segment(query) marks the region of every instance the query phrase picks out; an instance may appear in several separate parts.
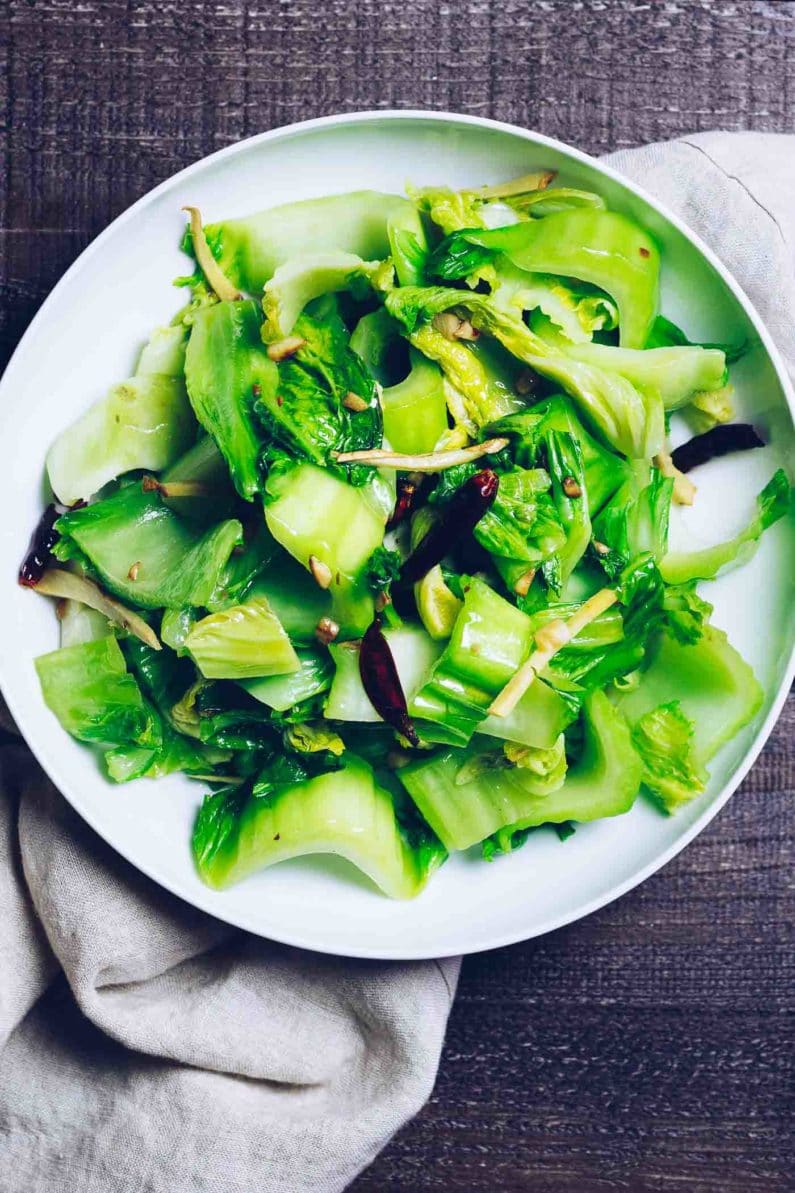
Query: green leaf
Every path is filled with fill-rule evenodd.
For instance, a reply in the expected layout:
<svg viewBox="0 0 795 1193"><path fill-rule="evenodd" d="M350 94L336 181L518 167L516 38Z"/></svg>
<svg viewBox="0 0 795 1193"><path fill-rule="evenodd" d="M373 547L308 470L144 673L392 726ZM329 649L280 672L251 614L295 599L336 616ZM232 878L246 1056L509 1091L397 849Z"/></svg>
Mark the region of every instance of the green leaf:
<svg viewBox="0 0 795 1193"><path fill-rule="evenodd" d="M301 348L278 366L278 385L269 390L263 389L255 408L271 442L286 450L293 459L297 456L317 465L342 471L353 484L364 484L373 477L372 469L359 465L346 469L336 464L332 453L367 449L380 446L382 439L382 417L374 382L358 355L350 349L348 333L338 315L315 320L307 311L295 324L295 334L305 342ZM366 403L362 411L350 411L343 403L351 393Z"/></svg>
<svg viewBox="0 0 795 1193"><path fill-rule="evenodd" d="M305 722L288 728L285 732L284 739L285 743L290 749L302 754L329 754L336 758L340 757L345 749L345 745L341 737L329 726L319 721L315 723Z"/></svg>
<svg viewBox="0 0 795 1193"><path fill-rule="evenodd" d="M637 557L622 570L615 583L622 606L620 611L610 610L591 625L587 632L556 654L547 670L552 683L575 683L587 691L603 688L614 679L621 678L641 666L663 618L663 586L659 572L650 554ZM532 620L536 622L541 618L537 614Z"/></svg>
<svg viewBox="0 0 795 1193"><path fill-rule="evenodd" d="M410 454L430 453L448 429L447 406L442 373L438 365L428 360L418 351L410 349L410 371L402 381L385 389L381 396L385 436L394 451Z"/></svg>
<svg viewBox="0 0 795 1193"><path fill-rule="evenodd" d="M672 813L703 791L708 777L704 768L698 765L694 756L694 725L684 714L678 701L671 701L644 714L633 726L632 737L633 744L643 763L643 782L658 798L668 812Z"/></svg>
<svg viewBox="0 0 795 1193"><path fill-rule="evenodd" d="M145 701L134 677L128 674L124 657L116 639L110 636L60 649L36 658L35 664L45 703L54 712L64 729L79 740L106 746L133 744L156 747L161 739L159 722Z"/></svg>
<svg viewBox="0 0 795 1193"><path fill-rule="evenodd" d="M611 554L606 556L597 554L596 558L610 575L615 574L616 558L623 561L622 567L639 553L650 552L658 564L667 550L670 509L673 490L673 480L663 476L659 469L641 461L632 461L630 473L595 520L593 526L593 539L610 549Z"/></svg>
<svg viewBox="0 0 795 1193"><path fill-rule="evenodd" d="M360 357L369 373L383 386L392 386L405 375L406 344L401 337L401 326L382 306L365 315L359 320L350 337L350 348Z"/></svg>
<svg viewBox="0 0 795 1193"><path fill-rule="evenodd" d="M88 498L112 480L132 470L158 471L170 464L189 448L196 434L197 425L187 397L183 378L152 373L131 378L112 387L107 396L94 404L73 424L57 438L47 454L47 469L50 482L57 499L67 506Z"/></svg>
<svg viewBox="0 0 795 1193"><path fill-rule="evenodd" d="M221 302L198 312L194 318L186 355L186 378L189 397L198 420L215 441L227 462L235 487L242 497L250 501L260 488L259 459L263 438L252 412L256 393L275 396L278 379L277 366L269 359L260 335L260 318L257 304L250 300L235 302Z"/></svg>
<svg viewBox="0 0 795 1193"><path fill-rule="evenodd" d="M481 214L484 204L483 196L474 191L457 191L442 187L436 188L430 187L419 189L412 188L409 192L413 200L446 235L464 228L480 228L485 226ZM433 272L433 265L429 265L429 272Z"/></svg>
<svg viewBox="0 0 795 1193"><path fill-rule="evenodd" d="M414 204L404 197L365 190L288 203L241 218L205 226L205 237L224 274L235 284L248 293L259 294L280 265L296 257L311 257L328 252L352 254L366 261L382 260L391 253L388 230L389 221L407 211L414 212Z"/></svg>
<svg viewBox="0 0 795 1193"><path fill-rule="evenodd" d="M305 761L294 753L284 754L273 753L259 770L251 790L254 798L264 800L270 798L274 792L287 785L301 783L310 777L310 771Z"/></svg>
<svg viewBox="0 0 795 1193"><path fill-rule="evenodd" d="M328 590L332 599L331 617L338 623L345 638L361 635L373 619L373 601L366 574L367 560L382 543L387 512L376 507L370 486L355 488L323 469L302 462L276 476L271 473L268 478L265 514L268 526L275 539L301 563L309 568L311 557L329 569L333 581Z"/></svg>
<svg viewBox="0 0 795 1193"><path fill-rule="evenodd" d="M196 686L182 703L182 707L172 711L180 724L190 727L201 741L225 750L248 751L272 750L279 743L278 726L274 725L271 710L254 700L237 684L226 682L204 682Z"/></svg>
<svg viewBox="0 0 795 1193"><path fill-rule="evenodd" d="M542 273L529 273L516 267L508 258L497 256L494 260L494 281L492 296L494 304L510 314L539 310L557 327L565 340L572 344L586 344L592 339L594 332L614 329L618 324L618 313L615 305L608 295L588 285Z"/></svg>
<svg viewBox="0 0 795 1193"><path fill-rule="evenodd" d="M398 551L381 546L372 553L366 565L367 583L372 591L376 594L388 589L392 583L399 577L402 564L402 557Z"/></svg>
<svg viewBox="0 0 795 1193"><path fill-rule="evenodd" d="M678 326L662 315L658 315L653 324L645 346L648 349L671 346L691 346L718 350L723 353L727 364L735 363L745 355L751 346L747 338L736 344L721 342L715 343L699 342L691 341Z"/></svg>
<svg viewBox="0 0 795 1193"><path fill-rule="evenodd" d="M790 509L792 491L789 480L784 470L779 468L756 499L757 511L745 529L733 538L717 545L693 551L679 551L667 553L661 564L662 575L667 583L677 585L700 579L713 579L731 568L746 562L754 553L763 532L786 514Z"/></svg>
<svg viewBox="0 0 795 1193"><path fill-rule="evenodd" d="M242 538L242 525L236 520L225 521L202 533L175 515L156 492L144 492L140 484L131 483L109 497L88 506L68 511L55 525L62 537L55 550L58 559L83 558L110 590L129 602L142 607L181 609L187 606L208 606L221 583L229 557Z"/></svg>
<svg viewBox="0 0 795 1193"><path fill-rule="evenodd" d="M500 474L500 483L496 499L474 530L475 539L495 557L495 563L508 586L531 567L537 566L561 550L566 542L566 532L551 496L540 486L549 486L549 473L539 469L522 469Z"/></svg>
<svg viewBox="0 0 795 1193"><path fill-rule="evenodd" d="M185 646L201 672L207 679L246 679L290 673L299 670L299 660L284 629L265 598L255 597L246 602L209 615L196 623L185 640Z"/></svg>
<svg viewBox="0 0 795 1193"><path fill-rule="evenodd" d="M108 751L104 756L104 763L110 779L115 782L126 782L138 778L156 779L178 771L203 773L210 772L217 765L229 758L228 752L217 749L186 737L174 730L168 722L162 722L162 743L155 749L138 746L120 746Z"/></svg>
<svg viewBox="0 0 795 1193"><path fill-rule="evenodd" d="M325 692L330 686L333 668L327 651L318 647L300 649L296 651L299 662L299 669L288 674L243 681L242 686L256 700L279 712L283 712L302 702Z"/></svg>
<svg viewBox="0 0 795 1193"><path fill-rule="evenodd" d="M599 195L593 192L567 187L549 187L544 189L536 190L522 194L506 197L505 202L516 211L535 219L578 208L586 208L598 210L606 210L605 200Z"/></svg>
<svg viewBox="0 0 795 1193"><path fill-rule="evenodd" d="M764 694L751 668L730 644L725 633L710 625L705 625L700 638L694 644L683 644L667 633L658 635L638 685L620 695L619 706L632 725L656 707L678 701L683 714L694 726L693 756L698 767L703 767L721 746L732 738L756 716L764 700Z"/></svg>
<svg viewBox="0 0 795 1193"><path fill-rule="evenodd" d="M626 812L632 806L640 784L640 763L631 744L629 731L623 719L602 692L592 692L586 699L583 712L585 740L581 757L568 771L564 784L550 793L547 784L529 771L513 768L493 770L460 785L455 780L469 752L448 750L427 761L414 762L397 773L422 814L448 850L465 849L508 826L513 832L546 823L593 820Z"/></svg>
<svg viewBox="0 0 795 1193"><path fill-rule="evenodd" d="M655 316L658 300L660 257L656 244L643 228L627 216L606 210L579 208L548 215L544 219L524 221L510 226L484 230L470 229L456 233L459 239L507 257L519 268L531 272L572 277L599 287L614 299L619 309L621 346L632 348L644 348Z"/></svg>
<svg viewBox="0 0 795 1193"><path fill-rule="evenodd" d="M640 391L655 391L660 397L667 412L680 408L704 391L715 391L723 394L726 369L726 359L721 349L690 346L639 350L622 348L596 343L564 345L565 354L572 359L622 376Z"/></svg>
<svg viewBox="0 0 795 1193"><path fill-rule="evenodd" d="M222 792L207 798L197 817L193 838L194 854L201 878L213 887L224 888L261 869L292 857L321 853L335 853L359 868L386 894L396 899L416 896L445 855L439 846L429 851L426 837L422 848L415 848L398 823L390 794L375 784L371 769L363 762L350 756L342 769L306 780L269 789L267 798Z"/></svg>
<svg viewBox="0 0 795 1193"><path fill-rule="evenodd" d="M630 465L595 439L586 429L575 411L572 399L563 395L556 395L536 403L531 410L526 410L503 419L487 428L488 435L510 436L517 462L525 466L534 465L543 446L545 434L550 431L566 432L577 439L582 457L590 515L595 515L630 473Z"/></svg>
<svg viewBox="0 0 795 1193"><path fill-rule="evenodd" d="M387 230L392 258L399 285L420 285L424 283L428 247L425 229L417 208L412 202L397 209L388 216L387 223Z"/></svg>
<svg viewBox="0 0 795 1193"><path fill-rule="evenodd" d="M464 605L456 620L449 642L421 684L408 693L410 715L430 723L419 731L421 736L434 741L432 726L437 726L443 735L440 740L454 744L467 744L475 731L536 747L551 748L571 718L571 711L565 700L542 681L534 682L510 717L487 717L489 705L531 651L532 626L529 618L477 578L469 578L464 585Z"/></svg>
<svg viewBox="0 0 795 1193"><path fill-rule="evenodd" d="M520 317L501 310L487 295L441 287L402 287L386 295L386 308L403 323L413 345L440 363L452 385L465 396L469 404L468 413L474 425L480 426L526 407L526 403L516 391L517 371L497 389L478 364L491 343L482 336L476 345L446 340L431 322L436 314L449 310L465 311L475 327L497 340L506 352L563 388L573 398L582 414L608 444L632 458L648 458L661 448L664 434L662 401L657 391L642 392L621 374L573 358L570 352L550 343L522 322Z"/></svg>
<svg viewBox="0 0 795 1193"><path fill-rule="evenodd" d="M428 260L427 271L429 275L442 281L454 281L474 275L484 266L491 263L496 255L492 250L470 242L464 235L457 235L459 229L455 229L452 234L447 236L434 250Z"/></svg>
<svg viewBox="0 0 795 1193"><path fill-rule="evenodd" d="M264 322L261 335L266 342L273 342L284 338L292 332L299 317L309 303L323 295L344 290L366 292L375 273L380 266L380 261L365 261L353 254L335 251L292 258L279 266L264 287L263 302Z"/></svg>
<svg viewBox="0 0 795 1193"><path fill-rule="evenodd" d="M558 564L556 583L563 586L588 548L591 532L587 486L582 455L577 437L573 433L550 430L544 436L547 463L552 482L552 495L555 508L565 533L565 543L555 552Z"/></svg>
<svg viewBox="0 0 795 1193"><path fill-rule="evenodd" d="M680 643L684 645L695 644L701 637L713 611L713 606L699 596L694 583L666 586L663 599L663 624L668 633Z"/></svg>

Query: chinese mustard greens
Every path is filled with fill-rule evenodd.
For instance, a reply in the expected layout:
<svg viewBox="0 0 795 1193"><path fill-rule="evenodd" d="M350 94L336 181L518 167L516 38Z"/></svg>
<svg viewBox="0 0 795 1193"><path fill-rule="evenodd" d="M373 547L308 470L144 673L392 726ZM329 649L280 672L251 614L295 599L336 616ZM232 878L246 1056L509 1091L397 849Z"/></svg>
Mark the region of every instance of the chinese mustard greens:
<svg viewBox="0 0 795 1193"><path fill-rule="evenodd" d="M114 783L180 771L210 786L196 817L192 846L198 873L218 889L274 863L306 854L337 853L392 898L415 897L450 852L478 846L487 860L517 848L535 829L552 825L562 841L581 823L627 813L642 790L667 815L705 791L710 760L760 709L764 695L752 671L717 626L696 585L742 563L790 505L790 480L774 471L740 529L709 547L668 548L670 505L699 500L688 473L717 456L764 446L754 427L732 423L730 368L745 346L694 342L659 311L660 253L652 233L596 194L555 184L555 174L543 169L510 183L470 190L410 189L408 198L368 191L308 200L205 226L198 208L185 207L190 299L168 327L153 332L131 377L109 389L51 444L46 463L54 500L42 516L20 570L20 583L57 599L62 645L35 661L44 700L70 734L94 748ZM670 453L669 417L680 409L703 435Z"/></svg>

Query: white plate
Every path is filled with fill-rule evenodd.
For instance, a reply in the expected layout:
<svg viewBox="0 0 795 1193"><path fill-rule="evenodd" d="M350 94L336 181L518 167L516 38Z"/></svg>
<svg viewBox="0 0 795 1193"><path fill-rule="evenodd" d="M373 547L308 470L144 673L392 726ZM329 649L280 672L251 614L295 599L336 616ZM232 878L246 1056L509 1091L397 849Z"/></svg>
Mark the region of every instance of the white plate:
<svg viewBox="0 0 795 1193"><path fill-rule="evenodd" d="M318 120L263 134L212 155L161 185L123 214L82 254L46 301L20 344L0 388L0 505L6 512L0 540L0 562L4 616L0 625L0 682L11 710L33 751L65 796L98 833L143 872L196 906L255 933L320 951L375 958L419 958L477 951L535 936L585 915L633 887L669 860L709 822L744 777L776 720L792 677L794 536L787 520L768 531L752 563L710 586L716 621L755 668L767 694L763 713L715 758L708 791L674 818L665 819L641 797L625 817L584 826L563 846L551 831L535 834L519 852L489 865L472 856L453 857L416 901L400 904L380 896L352 868L333 860L305 859L277 866L224 893L211 892L195 876L189 848L190 830L202 787L179 776L116 787L103 779L89 750L69 738L43 704L32 659L58 645L53 605L16 586L16 570L44 501L43 459L50 441L114 382L127 376L152 326L169 320L184 299L169 283L188 266L177 246L184 227L183 203L198 204L208 222L284 202L364 187L401 192L407 180L463 186L500 181L543 166L557 168L566 184L598 190L614 208L633 214L657 236L663 250L663 310L698 339L735 341L752 332L758 345L733 371L740 413L769 427L774 445L738 459L715 463L699 477L699 504L686 516L704 541L716 541L738 528L774 467L792 458L792 390L770 338L742 291L706 247L645 194L587 156L550 139L496 122L440 113L374 112Z"/></svg>

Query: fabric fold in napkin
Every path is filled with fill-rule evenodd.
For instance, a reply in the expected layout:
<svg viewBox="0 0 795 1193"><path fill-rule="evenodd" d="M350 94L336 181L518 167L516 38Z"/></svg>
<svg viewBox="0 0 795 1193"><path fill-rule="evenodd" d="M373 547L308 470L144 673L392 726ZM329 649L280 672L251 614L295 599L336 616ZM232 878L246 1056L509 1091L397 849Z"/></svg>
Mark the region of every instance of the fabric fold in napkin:
<svg viewBox="0 0 795 1193"><path fill-rule="evenodd" d="M329 1193L343 1189L430 1095L458 974L458 962L374 963L324 957L273 944L230 928L189 907L139 874L85 826L43 775L21 743L0 749L0 1185L5 1193ZM795 136L711 133L612 155L605 159L680 215L725 262L759 309L791 372L795 372Z"/></svg>

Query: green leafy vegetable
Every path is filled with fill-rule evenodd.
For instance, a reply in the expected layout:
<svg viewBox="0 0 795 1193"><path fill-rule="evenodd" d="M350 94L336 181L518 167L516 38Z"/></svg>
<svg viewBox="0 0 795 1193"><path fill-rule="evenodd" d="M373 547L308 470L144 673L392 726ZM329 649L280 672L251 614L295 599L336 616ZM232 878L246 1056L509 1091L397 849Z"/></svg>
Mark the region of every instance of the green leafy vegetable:
<svg viewBox="0 0 795 1193"><path fill-rule="evenodd" d="M645 552L650 552L658 564L667 551L670 508L674 481L646 462L634 461L629 476L598 515L593 526L593 538L600 546L598 558L610 575L615 575L634 557ZM602 551L603 546L610 549L606 556Z"/></svg>
<svg viewBox="0 0 795 1193"><path fill-rule="evenodd" d="M464 605L457 618L448 644L415 694L409 697L409 712L413 716L434 724L437 729L423 728L421 736L430 735L453 744L466 744L476 730L523 744L550 749L572 717L570 707L562 697L541 681L532 685L512 716L501 718L487 716L489 705L530 651L532 628L529 618L477 578L471 578L464 584Z"/></svg>
<svg viewBox="0 0 795 1193"><path fill-rule="evenodd" d="M694 644L684 644L667 633L660 634L651 654L650 665L643 671L639 685L619 696L619 707L633 726L646 714L659 706L678 701L682 714L693 726L692 756L697 767L702 768L722 745L728 741L755 717L763 702L763 692L751 668L730 644L724 632L710 625L705 625L700 638Z"/></svg>
<svg viewBox="0 0 795 1193"><path fill-rule="evenodd" d="M263 440L253 415L255 395L275 395L278 381L277 367L268 357L260 336L260 319L255 302L248 300L238 302L222 302L206 308L195 315L187 348L185 370L188 394L198 420L215 441L226 461L235 487L242 497L250 501L260 488L258 460Z"/></svg>
<svg viewBox="0 0 795 1193"><path fill-rule="evenodd" d="M667 812L673 813L704 790L707 778L706 771L695 762L693 747L694 725L682 712L678 700L656 707L644 715L635 723L632 732L633 744L643 763L643 784L660 799Z"/></svg>
<svg viewBox="0 0 795 1193"><path fill-rule="evenodd" d="M732 402L733 388L732 384L727 384L720 388L709 391L701 391L693 394L686 408L686 413L690 424L697 433L704 433L717 425L731 422L734 417L734 410Z"/></svg>
<svg viewBox="0 0 795 1193"><path fill-rule="evenodd" d="M128 674L124 657L116 639L109 636L92 641L59 649L36 659L35 664L45 702L68 733L82 741L105 746L114 746L133 743L145 746L159 744L159 724L143 697L135 678Z"/></svg>
<svg viewBox="0 0 795 1193"><path fill-rule="evenodd" d="M383 386L393 386L405 377L407 358L407 347L401 336L401 326L383 306L365 315L358 321L350 336L350 348L360 357L370 374Z"/></svg>
<svg viewBox="0 0 795 1193"><path fill-rule="evenodd" d="M56 497L66 505L87 499L110 481L127 472L138 469L158 471L169 465L189 448L196 434L196 423L188 401L182 371L185 335L184 328L164 328L155 332L143 353L137 375L115 386L57 438L47 454L48 477Z"/></svg>
<svg viewBox="0 0 795 1193"><path fill-rule="evenodd" d="M618 306L621 346L641 349L646 343L657 309L660 261L658 250L653 240L638 224L622 214L594 209L580 208L549 215L545 218L487 230L468 229L458 233L454 240L463 240L496 254L503 254L517 267L529 272L573 277L596 286L611 296ZM452 279L454 275L449 269L443 276Z"/></svg>
<svg viewBox="0 0 795 1193"><path fill-rule="evenodd" d="M602 197L593 192L567 187L550 187L543 189L506 197L505 202L516 211L534 218L540 218L577 208L588 208L598 210L606 210L606 203Z"/></svg>
<svg viewBox="0 0 795 1193"><path fill-rule="evenodd" d="M441 369L413 348L410 352L410 372L402 381L385 389L381 396L384 434L393 451L409 454L430 453L447 430L447 404Z"/></svg>
<svg viewBox="0 0 795 1193"><path fill-rule="evenodd" d="M62 537L55 549L58 558L64 560L75 558L86 560L111 591L141 607L182 609L186 606L207 606L222 579L225 566L234 548L241 542L242 530L240 523L234 520L223 522L202 534L196 531L170 511L156 492L145 492L140 485L130 484L113 495L92 505L68 511L55 525Z"/></svg>
<svg viewBox="0 0 795 1193"><path fill-rule="evenodd" d="M641 768L625 722L602 692L593 692L584 705L585 744L579 762L569 769L565 782L555 791L538 793L535 775L519 768L499 769L460 784L455 781L468 754L453 750L400 769L399 777L428 823L449 851L465 849L509 825L512 832L549 822L585 821L624 813L631 808L641 782Z"/></svg>
<svg viewBox="0 0 795 1193"><path fill-rule="evenodd" d="M250 599L261 597L266 599L293 642L298 645L315 644L315 634L319 621L324 617L330 615L332 602L330 591L320 587L310 573L281 548L277 546L277 551L266 568L256 579L246 595Z"/></svg>
<svg viewBox="0 0 795 1193"><path fill-rule="evenodd" d="M610 609L555 655L545 673L553 684L565 686L574 682L582 690L595 690L636 670L644 661L649 644L663 620L663 600L664 588L659 571L651 555L647 553L634 558L613 581L622 606L619 612ZM531 620L536 623L542 618L537 613Z"/></svg>
<svg viewBox="0 0 795 1193"><path fill-rule="evenodd" d="M417 208L413 203L403 205L391 212L387 219L387 232L391 254L399 285L420 285L424 283L428 247L425 228Z"/></svg>
<svg viewBox="0 0 795 1193"><path fill-rule="evenodd" d="M429 323L417 327L409 336L410 343L423 354L440 365L447 384L445 395L453 420L474 436L482 426L523 407L524 403L516 390L516 379L520 367L497 347L481 342L476 344L449 340Z"/></svg>
<svg viewBox="0 0 795 1193"><path fill-rule="evenodd" d="M285 733L285 742L291 749L303 754L330 754L338 758L345 752L345 745L341 737L329 726L319 721L315 723L303 722L288 729Z"/></svg>
<svg viewBox="0 0 795 1193"><path fill-rule="evenodd" d="M568 283L553 275L533 274L517 268L508 258L496 257L494 264L494 285L492 297L494 304L510 313L540 310L559 330L564 339L573 344L584 344L590 341L594 332L614 329L618 323L618 314L615 305L607 295L582 285Z"/></svg>
<svg viewBox="0 0 795 1193"><path fill-rule="evenodd" d="M289 203L242 218L209 225L204 230L208 243L223 272L239 287L251 294L259 294L281 264L297 257L310 257L329 252L352 254L366 261L382 260L391 252L387 222L399 218L401 213L414 210L414 205L404 198L371 191L360 191Z"/></svg>
<svg viewBox="0 0 795 1193"><path fill-rule="evenodd" d="M677 348L660 348L642 351L591 343L565 346L567 356L607 371L619 373L641 391L653 390L659 394L667 411L680 408L702 391L722 392L725 377L726 359L722 351L716 348L709 349L696 346Z"/></svg>
<svg viewBox="0 0 795 1193"><path fill-rule="evenodd" d="M265 285L263 299L264 324L262 330L263 339L267 342L277 341L289 335L305 307L313 300L330 292L349 290L365 291L380 265L379 261L365 261L350 253L328 252L310 256L295 257L280 265Z"/></svg>
<svg viewBox="0 0 795 1193"><path fill-rule="evenodd" d="M217 748L234 752L237 765L241 760L258 759L262 751L271 751L280 741L279 726L272 711L249 696L239 684L226 681L200 680L172 710L172 715L181 727L181 731ZM243 774L249 774L249 768L242 766Z"/></svg>
<svg viewBox="0 0 795 1193"><path fill-rule="evenodd" d="M445 187L413 189L409 192L420 208L427 213L432 222L438 226L446 235L464 228L485 227L481 214L484 203L483 196L474 191L455 191Z"/></svg>
<svg viewBox="0 0 795 1193"><path fill-rule="evenodd" d="M301 563L308 568L312 559L327 569L330 577L331 615L345 637L361 635L370 623L373 613L372 597L367 578L367 560L382 543L386 514L374 508L366 488L354 488L326 471L309 464L301 464L268 478L265 514L268 527L274 538Z"/></svg>
<svg viewBox="0 0 795 1193"><path fill-rule="evenodd" d="M495 557L499 570L506 576L515 570L522 574L531 566L536 566L562 548L567 536L548 491L551 483L548 473L540 469L517 469L501 475L497 497L484 517L477 524L474 531L476 540Z"/></svg>
<svg viewBox="0 0 795 1193"><path fill-rule="evenodd" d="M367 581L369 586L374 593L378 593L387 589L399 576L402 564L402 558L398 551L381 546L374 551L367 563Z"/></svg>
<svg viewBox="0 0 795 1193"><path fill-rule="evenodd" d="M718 350L723 353L727 364L735 363L749 350L750 344L747 339L742 341L738 344L697 342L690 340L678 326L663 316L659 314L654 321L645 346L647 349L672 346L687 346Z"/></svg>
<svg viewBox="0 0 795 1193"><path fill-rule="evenodd" d="M562 352L525 325L519 317L496 308L486 295L439 287L423 288L403 287L386 295L387 310L403 322L413 345L440 362L451 383L469 397L476 426L519 410L524 404L517 393L514 373L513 394L504 382L499 392L484 386L482 378L472 378L472 362L478 349L458 341L449 342L430 323L434 316L450 310L465 310L475 327L495 338L508 353L561 387L574 398L585 417L611 446L631 457L648 457L660 449L663 439L663 406L657 391L641 391L618 372L606 370Z"/></svg>
<svg viewBox="0 0 795 1193"><path fill-rule="evenodd" d="M791 486L786 473L779 468L757 498L757 512L744 530L726 542L699 550L670 552L662 561L661 568L666 583L678 585L699 579L713 579L727 570L747 561L755 551L763 532L786 514L791 506Z"/></svg>
<svg viewBox="0 0 795 1193"><path fill-rule="evenodd" d="M266 599L260 597L209 615L196 623L185 638L185 646L201 672L207 679L245 679L285 674L298 670L300 666L298 658L284 629Z"/></svg>
<svg viewBox="0 0 795 1193"><path fill-rule="evenodd" d="M549 430L545 436L546 457L552 482L552 494L557 513L566 535L565 544L556 552L554 582L548 581L549 586L558 590L563 586L584 554L590 539L591 529L586 482L583 461L577 437L569 433Z"/></svg>
<svg viewBox="0 0 795 1193"><path fill-rule="evenodd" d="M713 606L699 596L694 582L686 584L666 586L663 598L663 622L668 633L683 645L692 645L700 639L713 611Z"/></svg>
<svg viewBox="0 0 795 1193"><path fill-rule="evenodd" d="M410 844L400 829L389 794L374 783L372 772L365 763L351 757L342 769L309 780L275 788L265 798L222 791L208 797L199 812L193 834L194 857L206 883L221 889L260 869L292 857L322 853L338 854L364 872L384 893L394 898L414 897L446 855L440 846L422 851Z"/></svg>
<svg viewBox="0 0 795 1193"><path fill-rule="evenodd" d="M590 514L597 513L630 473L631 467L626 461L602 445L586 429L577 414L570 399L562 395L554 395L535 404L533 408L502 419L487 428L488 433L499 436L508 435L512 441L517 462L526 466L536 463L543 446L543 436L550 431L565 432L575 437L579 445L584 471Z"/></svg>
<svg viewBox="0 0 795 1193"><path fill-rule="evenodd" d="M298 456L320 466L337 467L333 453L379 447L382 439L382 417L374 382L358 356L350 349L348 334L339 316L328 316L321 322L306 312L296 321L295 332L302 346L278 366L278 384L271 389L263 389L256 399L255 409L270 441L287 450L292 457ZM372 469L355 465L347 471L352 484L363 484L372 478ZM362 409L349 409L352 401Z"/></svg>
<svg viewBox="0 0 795 1193"><path fill-rule="evenodd" d="M300 668L290 673L242 681L242 685L251 696L279 712L284 712L301 702L317 696L328 689L332 680L333 668L328 653L320 649L303 648L296 651Z"/></svg>

